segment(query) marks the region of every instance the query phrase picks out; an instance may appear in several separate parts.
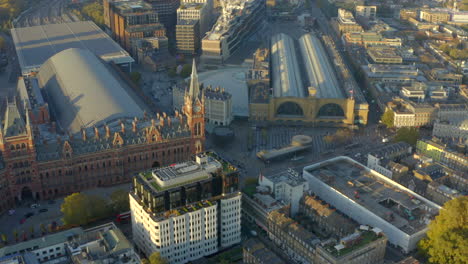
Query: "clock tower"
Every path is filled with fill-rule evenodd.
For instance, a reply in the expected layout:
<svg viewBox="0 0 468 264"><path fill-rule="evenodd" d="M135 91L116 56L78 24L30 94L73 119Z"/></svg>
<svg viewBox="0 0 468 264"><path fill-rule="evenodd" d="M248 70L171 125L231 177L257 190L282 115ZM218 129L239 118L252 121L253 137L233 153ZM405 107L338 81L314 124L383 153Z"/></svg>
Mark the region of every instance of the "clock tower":
<svg viewBox="0 0 468 264"><path fill-rule="evenodd" d="M204 120L205 113L204 98L204 94L200 92L200 85L198 81L198 77L196 67L195 58L193 61L191 77L189 87L184 96L184 102L183 111L187 118L188 124L191 130L191 135L193 142L192 146L193 146L192 152L195 154L204 151L205 131L205 118Z"/></svg>

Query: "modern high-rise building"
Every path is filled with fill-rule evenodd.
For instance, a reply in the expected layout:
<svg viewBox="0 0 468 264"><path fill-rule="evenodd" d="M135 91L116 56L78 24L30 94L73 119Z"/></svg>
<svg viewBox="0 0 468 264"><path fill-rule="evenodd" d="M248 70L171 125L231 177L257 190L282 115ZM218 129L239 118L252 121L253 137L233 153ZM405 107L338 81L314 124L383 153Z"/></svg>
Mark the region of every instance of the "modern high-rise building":
<svg viewBox="0 0 468 264"><path fill-rule="evenodd" d="M235 244L240 243L241 219L241 194L238 188L238 170L232 165L214 153L208 152L196 155L194 160L173 164L169 166L142 172L135 176L133 180L133 188L130 194L130 204L132 219L133 238L137 247L148 256L154 252L158 252L171 263L186 263L211 254Z"/></svg>
<svg viewBox="0 0 468 264"><path fill-rule="evenodd" d="M202 59L207 62L222 63L226 60L241 47L243 42L254 33L261 29L264 23L266 8L264 0L254 0L250 1L242 0L231 1L223 0L221 2L222 9L221 14L215 24L202 40Z"/></svg>
<svg viewBox="0 0 468 264"><path fill-rule="evenodd" d="M177 10L180 4L180 0L147 0L147 2L151 4L154 10L158 13L160 22L167 28L174 28L172 27L176 24L177 14Z"/></svg>
<svg viewBox="0 0 468 264"><path fill-rule="evenodd" d="M199 28L199 20L179 20L176 26L176 43L177 53L186 54L192 55L197 53L200 47Z"/></svg>
<svg viewBox="0 0 468 264"><path fill-rule="evenodd" d="M109 26L116 41L127 50L131 50L134 39L157 36L159 37L165 36L165 29L163 25L159 23L159 18L158 14L151 5L141 0L117 1L105 2L104 5L109 10L104 13L107 13Z"/></svg>
<svg viewBox="0 0 468 264"><path fill-rule="evenodd" d="M180 6L177 10L177 25L182 20L198 20L199 22L200 33L201 39L205 33L210 29L212 18L212 10L210 1L200 2L189 2L183 1Z"/></svg>

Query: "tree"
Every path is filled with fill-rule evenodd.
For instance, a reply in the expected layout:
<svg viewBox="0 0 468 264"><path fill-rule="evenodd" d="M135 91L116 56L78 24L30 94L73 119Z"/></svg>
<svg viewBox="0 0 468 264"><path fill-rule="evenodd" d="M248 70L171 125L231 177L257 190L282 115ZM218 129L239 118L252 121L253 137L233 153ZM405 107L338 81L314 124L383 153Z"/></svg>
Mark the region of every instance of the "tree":
<svg viewBox="0 0 468 264"><path fill-rule="evenodd" d="M6 235L5 234L1 234L1 238L4 245L8 244L8 240Z"/></svg>
<svg viewBox="0 0 468 264"><path fill-rule="evenodd" d="M428 227L427 238L420 241L419 248L423 254L427 256L430 263L446 263L457 264L468 263L468 196L461 196L461 197L448 201L442 208L435 220L431 221Z"/></svg>
<svg viewBox="0 0 468 264"><path fill-rule="evenodd" d="M85 194L79 193L73 193L65 198L61 206L61 211L63 214L63 221L65 225L83 225L87 223L89 219L88 208L87 209L88 202L88 198Z"/></svg>
<svg viewBox="0 0 468 264"><path fill-rule="evenodd" d="M130 210L129 203L129 195L127 191L123 190L117 190L113 192L112 192L110 197L112 202L112 207L114 211L114 212L118 213L125 212Z"/></svg>
<svg viewBox="0 0 468 264"><path fill-rule="evenodd" d="M404 127L397 130L396 135L394 139L395 142L399 142L401 141L406 142L411 145L416 145L416 143L419 137L419 133L418 129L413 127L409 128L408 127Z"/></svg>
<svg viewBox="0 0 468 264"><path fill-rule="evenodd" d="M149 263L152 264L166 264L170 263L165 259L167 258L162 257L159 252L153 252L149 258Z"/></svg>
<svg viewBox="0 0 468 264"><path fill-rule="evenodd" d="M180 76L184 78L186 78L190 76L191 75L192 67L190 64L184 64L180 73Z"/></svg>
<svg viewBox="0 0 468 264"><path fill-rule="evenodd" d="M151 263L147 260L149 259L141 259L141 264L149 264Z"/></svg>
<svg viewBox="0 0 468 264"><path fill-rule="evenodd" d="M382 124L386 125L388 129L394 126L394 112L391 110L388 109L382 114L381 119Z"/></svg>
<svg viewBox="0 0 468 264"><path fill-rule="evenodd" d="M18 242L18 235L19 235L17 230L15 228L13 231L13 235L15 239L16 242Z"/></svg>
<svg viewBox="0 0 468 264"><path fill-rule="evenodd" d="M136 72L131 72L130 74L130 78L134 84L139 85L141 79L141 75L140 73L135 71Z"/></svg>

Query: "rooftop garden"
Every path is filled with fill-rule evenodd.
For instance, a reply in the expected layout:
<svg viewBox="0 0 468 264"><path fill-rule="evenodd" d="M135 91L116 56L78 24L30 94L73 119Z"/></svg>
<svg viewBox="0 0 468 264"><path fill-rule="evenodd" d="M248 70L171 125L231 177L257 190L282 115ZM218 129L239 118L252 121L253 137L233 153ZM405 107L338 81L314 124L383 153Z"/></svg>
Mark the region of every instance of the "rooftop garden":
<svg viewBox="0 0 468 264"><path fill-rule="evenodd" d="M361 234L360 241L350 246L344 248L340 250L336 250L335 247L336 244L331 243L324 246L325 249L334 256L337 257L343 256L358 249L363 247L368 244L382 237L376 234L372 231L362 231Z"/></svg>
<svg viewBox="0 0 468 264"><path fill-rule="evenodd" d="M165 212L161 213L167 218L170 217L183 215L183 214L196 211L207 207L213 206L215 203L207 200L205 201L201 201L191 204L180 207L175 209L169 210Z"/></svg>
<svg viewBox="0 0 468 264"><path fill-rule="evenodd" d="M221 163L223 168L223 172L226 174L227 174L238 171L237 170L237 168L216 154L217 153L211 152L207 152L206 154L211 157L215 159Z"/></svg>

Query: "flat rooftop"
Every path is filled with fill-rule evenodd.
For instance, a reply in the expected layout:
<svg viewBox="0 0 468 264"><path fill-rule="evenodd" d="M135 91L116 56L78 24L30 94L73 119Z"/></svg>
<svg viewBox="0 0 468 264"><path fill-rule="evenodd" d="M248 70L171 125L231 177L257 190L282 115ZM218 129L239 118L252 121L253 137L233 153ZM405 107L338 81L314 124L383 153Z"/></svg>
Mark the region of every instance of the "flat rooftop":
<svg viewBox="0 0 468 264"><path fill-rule="evenodd" d="M42 64L48 59L54 55L64 50L71 48L80 48L89 50L107 62L111 61L118 64L134 62L134 59L92 21L81 21L77 22L73 22L57 24L52 24L29 27L10 29L15 46L22 73L24 75L37 71Z"/></svg>
<svg viewBox="0 0 468 264"><path fill-rule="evenodd" d="M312 175L344 195L349 199L362 206L374 214L385 220L404 232L408 234L413 234L426 228L429 221L438 213L439 207L433 203L416 194L412 193L402 186L391 180L375 172L357 162L345 157L340 157L304 168L304 171Z"/></svg>

